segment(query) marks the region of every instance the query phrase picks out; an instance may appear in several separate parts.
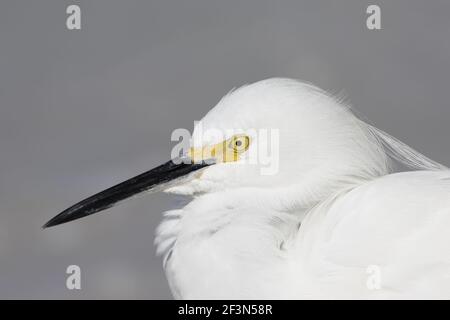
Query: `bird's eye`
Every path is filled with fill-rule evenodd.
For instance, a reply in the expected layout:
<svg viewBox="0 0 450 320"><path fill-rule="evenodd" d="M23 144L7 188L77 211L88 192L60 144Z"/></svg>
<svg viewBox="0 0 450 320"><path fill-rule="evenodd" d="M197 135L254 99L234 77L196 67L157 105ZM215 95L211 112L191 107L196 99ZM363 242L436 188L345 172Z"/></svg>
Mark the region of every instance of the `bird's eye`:
<svg viewBox="0 0 450 320"><path fill-rule="evenodd" d="M243 152L247 150L249 145L249 137L247 136L236 136L232 138L229 144L230 149L234 149L232 150L236 153L240 153Z"/></svg>

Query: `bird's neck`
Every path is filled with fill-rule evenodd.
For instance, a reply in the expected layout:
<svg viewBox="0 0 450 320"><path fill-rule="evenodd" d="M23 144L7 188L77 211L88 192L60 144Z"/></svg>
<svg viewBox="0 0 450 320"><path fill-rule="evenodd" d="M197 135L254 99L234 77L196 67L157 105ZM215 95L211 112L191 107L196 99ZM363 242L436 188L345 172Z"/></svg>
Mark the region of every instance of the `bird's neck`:
<svg viewBox="0 0 450 320"><path fill-rule="evenodd" d="M296 235L304 213L302 210L289 212L276 209L261 198L268 199L266 195L255 195L254 191L246 195L244 190L238 194L219 193L209 194L196 198L182 209L170 212L169 217L159 227L156 241L162 252L161 244L171 242L170 247L166 247L165 270L175 296L185 298L221 298L234 297L253 298L246 295L246 288L251 288L260 287L259 294L263 296L265 287L275 287L265 285L259 281L279 283L283 276L284 260L292 240ZM214 288L224 288L220 293ZM267 292L268 297L274 294Z"/></svg>
<svg viewBox="0 0 450 320"><path fill-rule="evenodd" d="M317 205L328 201L352 188L352 184L332 185L328 186L318 185L317 190L300 186L294 188L257 190L253 189L243 189L206 194L195 198L180 210L170 211L158 230L156 242L160 252L166 251L165 270L175 296L185 298L255 298L245 293L256 293L255 288L259 288L257 297L265 297L266 288L270 288L271 292L267 292L267 297L286 297L282 286L290 281L284 275L289 264L285 264L295 245L299 227L306 214ZM278 295L272 290L280 286ZM215 288L224 288L219 293Z"/></svg>

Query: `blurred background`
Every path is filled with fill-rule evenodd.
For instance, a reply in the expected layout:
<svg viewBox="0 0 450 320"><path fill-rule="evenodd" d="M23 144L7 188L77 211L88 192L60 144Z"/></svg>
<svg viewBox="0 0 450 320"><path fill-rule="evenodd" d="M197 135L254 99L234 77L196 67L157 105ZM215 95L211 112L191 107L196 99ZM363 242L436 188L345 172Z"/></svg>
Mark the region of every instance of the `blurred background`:
<svg viewBox="0 0 450 320"><path fill-rule="evenodd" d="M173 143L169 140L172 130L180 128L192 129L194 120L199 120L223 95L236 86L274 76L301 78L336 93L343 92L355 108L375 125L399 138L437 161L450 165L450 104L448 100L450 76L450 1L389 1L213 0L88 1L76 0L10 1L0 3L0 298L57 299L171 298L160 258L156 257L153 242L154 232L163 211L171 207L172 197L162 194L150 195L121 205L101 214L47 230L40 229L48 219L83 198L168 160ZM75 3L81 7L81 30L67 30L66 25L66 7ZM66 267L72 264L81 266L81 290L67 290L66 285ZM381 30L367 30L366 25L366 9L372 3L381 7Z"/></svg>

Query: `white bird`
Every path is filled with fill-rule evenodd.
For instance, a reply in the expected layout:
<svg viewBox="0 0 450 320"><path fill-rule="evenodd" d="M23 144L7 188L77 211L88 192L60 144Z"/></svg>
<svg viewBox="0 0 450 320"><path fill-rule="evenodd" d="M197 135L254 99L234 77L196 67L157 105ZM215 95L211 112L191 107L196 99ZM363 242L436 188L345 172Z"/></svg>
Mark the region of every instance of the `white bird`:
<svg viewBox="0 0 450 320"><path fill-rule="evenodd" d="M164 255L164 267L174 298L192 299L383 299L450 298L450 171L444 166L424 156L403 143L360 119L341 101L312 85L295 80L278 78L265 80L239 88L226 95L195 127L192 141L202 141L201 145L193 145L186 156L195 161L194 165L172 161L93 196L67 209L47 223L46 227L70 221L105 209L139 192L158 190L190 196L189 202L182 208L165 212L163 221L158 228L155 242L159 253ZM268 143L259 133L262 129L277 132L275 148L278 163L275 174L261 174L267 163L249 161L256 148ZM395 160L415 171L393 173L391 164ZM205 132L215 131L221 134L205 136ZM207 163L204 154L211 156L214 161Z"/></svg>

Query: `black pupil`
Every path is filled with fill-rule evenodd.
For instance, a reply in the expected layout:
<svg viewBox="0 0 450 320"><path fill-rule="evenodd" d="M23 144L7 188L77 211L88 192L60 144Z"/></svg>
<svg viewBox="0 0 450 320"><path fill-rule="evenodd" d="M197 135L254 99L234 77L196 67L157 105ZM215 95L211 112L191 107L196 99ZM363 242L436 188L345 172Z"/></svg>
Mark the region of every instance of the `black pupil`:
<svg viewBox="0 0 450 320"><path fill-rule="evenodd" d="M239 147L242 145L242 141L238 140L236 140L235 144L238 148Z"/></svg>

